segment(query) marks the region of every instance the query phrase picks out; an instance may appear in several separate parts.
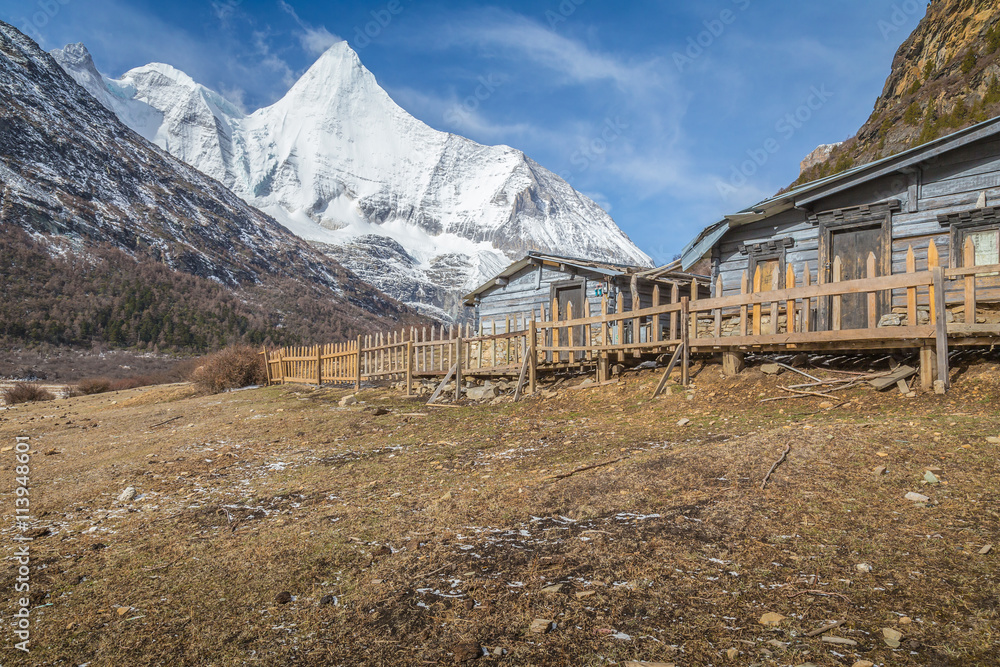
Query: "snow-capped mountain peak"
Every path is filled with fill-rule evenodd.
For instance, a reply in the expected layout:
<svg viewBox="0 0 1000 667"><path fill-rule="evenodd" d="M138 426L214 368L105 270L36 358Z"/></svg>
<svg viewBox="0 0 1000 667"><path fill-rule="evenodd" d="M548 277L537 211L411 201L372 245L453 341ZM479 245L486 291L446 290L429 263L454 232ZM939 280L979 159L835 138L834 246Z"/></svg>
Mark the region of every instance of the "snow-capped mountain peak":
<svg viewBox="0 0 1000 667"><path fill-rule="evenodd" d="M650 259L631 242L602 208L517 150L507 146L486 146L432 128L407 113L393 101L345 41L329 47L278 102L246 115L224 98L172 67L157 64L134 69L117 80L98 75L82 45L73 45L53 54L70 74L131 127L192 166L222 181L248 202L270 214L295 233L321 247L371 283L403 301L440 317L458 314L460 296L530 249L650 266Z"/></svg>

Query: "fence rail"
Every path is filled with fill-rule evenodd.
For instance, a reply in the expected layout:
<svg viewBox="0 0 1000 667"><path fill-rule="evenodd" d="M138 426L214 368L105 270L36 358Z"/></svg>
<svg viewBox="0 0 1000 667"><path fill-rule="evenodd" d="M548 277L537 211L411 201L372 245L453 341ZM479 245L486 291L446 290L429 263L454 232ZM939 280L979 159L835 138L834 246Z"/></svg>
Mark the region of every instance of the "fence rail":
<svg viewBox="0 0 1000 667"><path fill-rule="evenodd" d="M675 288L668 303L660 304L659 288L654 289L653 306L624 311L621 294L611 313L606 296L597 315L592 314L587 301L581 314L567 306L565 320L558 319L559 305L555 302L526 318L524 331L473 332L470 326L433 327L362 337L348 343L264 351L269 383L352 384L359 389L363 381L386 380L405 381L409 396L415 377L446 377L457 372L457 386L466 378L489 376L521 376L533 393L539 372L596 367L598 381L607 380L612 356L620 362L631 356L674 354L686 379L688 352L722 352L728 368L740 369L745 350L850 350L880 348L908 348L921 350L921 382L927 387L935 376L947 384L949 339L958 344L991 344L1000 339L1000 316L995 323L979 322L981 293L996 295L1000 265L974 266L975 254L970 241L964 249L965 268L938 267L936 249L930 244L927 270L916 271L912 247L907 254L907 273L877 277L875 255L868 256L866 278L844 281L841 259L833 260L832 281L813 284L807 263L799 277L791 264L787 265L783 289L764 291L760 266L751 281L744 273L739 294L723 295L721 279L716 285L715 298L698 299L697 285L693 285L690 296L680 297ZM866 325L848 327L847 298L861 304ZM906 306L886 319L880 312L898 300ZM854 311L849 321L859 321Z"/></svg>

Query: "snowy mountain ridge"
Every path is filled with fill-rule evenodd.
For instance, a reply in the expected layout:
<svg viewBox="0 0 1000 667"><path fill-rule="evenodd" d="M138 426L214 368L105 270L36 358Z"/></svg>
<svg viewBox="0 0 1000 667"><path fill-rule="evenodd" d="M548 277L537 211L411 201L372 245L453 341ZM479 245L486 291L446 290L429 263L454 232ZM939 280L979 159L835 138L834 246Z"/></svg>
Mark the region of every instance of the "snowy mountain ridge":
<svg viewBox="0 0 1000 667"><path fill-rule="evenodd" d="M652 260L634 245L602 208L517 150L506 146L484 146L459 136L434 130L396 105L345 41L328 49L277 103L249 114L170 65L153 64L131 70L117 80L100 75L84 45L71 45L52 54L69 74L132 129L180 159L216 179L387 294L440 318L460 313L459 297L528 251L535 250L649 266Z"/></svg>

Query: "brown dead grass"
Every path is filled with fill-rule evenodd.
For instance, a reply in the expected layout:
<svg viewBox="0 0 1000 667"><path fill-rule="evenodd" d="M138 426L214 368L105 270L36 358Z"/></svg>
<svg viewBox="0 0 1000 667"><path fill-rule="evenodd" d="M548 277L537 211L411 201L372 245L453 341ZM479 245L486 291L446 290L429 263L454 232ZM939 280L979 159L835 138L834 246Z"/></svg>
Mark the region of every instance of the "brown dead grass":
<svg viewBox="0 0 1000 667"><path fill-rule="evenodd" d="M6 387L0 392L0 396L7 405L13 405L34 402L55 400L55 396L47 389L35 383L18 382Z"/></svg>
<svg viewBox="0 0 1000 667"><path fill-rule="evenodd" d="M359 407L337 408L343 390L281 387L203 397L191 386L159 387L14 408L2 415L0 442L31 436L36 525L52 532L33 543L32 593L36 608L31 661L7 648L3 664L186 665L450 665L463 642L506 651L505 658L481 658L485 665L601 665L648 659L687 665L850 665L859 658L892 665L994 665L999 635L996 554L977 553L1000 533L998 448L985 440L1000 435L1000 377L994 364L966 367L948 398L849 391L841 408L824 412L813 398L759 404L788 378L766 378L754 370L727 380L711 365L696 374L696 388L649 401L656 374L629 374L623 384L522 403L432 410L381 390L363 391ZM857 647L832 645L801 634L837 619L847 623L833 634L859 642ZM793 449L764 492L759 482L788 442ZM558 627L544 636L527 633L534 618L554 619ZM880 638L883 627L903 632L903 647L892 651ZM622 457L622 462L555 480L546 477ZM778 629L758 624L765 611L788 617ZM927 508L902 500L908 490L932 496ZM13 478L0 479L0 501L12 505ZM940 468L941 486L920 484L928 467ZM114 498L131 484L140 497L122 506ZM9 591L15 575L7 569L0 586ZM372 406L387 407L391 414L375 417Z"/></svg>
<svg viewBox="0 0 1000 667"><path fill-rule="evenodd" d="M266 373L262 356L259 349L243 345L235 345L201 359L190 375L190 379L207 392L214 393L251 386L266 384Z"/></svg>

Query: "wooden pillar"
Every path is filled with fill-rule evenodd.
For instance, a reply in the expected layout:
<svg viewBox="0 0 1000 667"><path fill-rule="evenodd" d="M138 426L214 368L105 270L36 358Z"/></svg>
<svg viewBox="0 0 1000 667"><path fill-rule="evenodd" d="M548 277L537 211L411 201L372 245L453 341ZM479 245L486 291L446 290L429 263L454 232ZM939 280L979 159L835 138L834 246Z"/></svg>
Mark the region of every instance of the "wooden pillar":
<svg viewBox="0 0 1000 667"><path fill-rule="evenodd" d="M662 339L661 316L657 312L652 318L650 341L651 343L660 342ZM660 300L660 285L654 285L652 297L652 307L657 308L661 305Z"/></svg>
<svg viewBox="0 0 1000 667"><path fill-rule="evenodd" d="M967 275L964 280L965 324L976 325L977 297L976 292L975 275ZM963 250L963 266L967 268L975 266L975 248L971 238L967 238Z"/></svg>
<svg viewBox="0 0 1000 667"><path fill-rule="evenodd" d="M940 261L936 243L934 239L931 239L927 250L928 257L927 261L928 271L933 271L933 269L940 266ZM929 289L930 322L935 323L937 319L936 314L937 299L935 286L931 285Z"/></svg>
<svg viewBox="0 0 1000 667"><path fill-rule="evenodd" d="M683 347L682 370L682 385L686 387L689 383L690 340L691 342L689 322L689 306L690 302L688 297L681 298L681 320L684 324L682 328L682 343Z"/></svg>
<svg viewBox="0 0 1000 667"><path fill-rule="evenodd" d="M926 391L933 391L933 384L937 376L937 354L934 346L926 345L920 348L920 376L921 388Z"/></svg>
<svg viewBox="0 0 1000 667"><path fill-rule="evenodd" d="M907 288L907 326L918 326L917 296L917 291L916 287ZM912 245L908 246L906 258L906 273L911 274L916 272L916 265L915 256ZM921 367L923 370L923 357L921 357Z"/></svg>
<svg viewBox="0 0 1000 667"><path fill-rule="evenodd" d="M871 329L877 328L878 324L878 307L877 309L878 294L875 290L867 294L867 314L868 328ZM877 278L876 258L873 252L870 252L867 258L866 271L866 276L869 280Z"/></svg>
<svg viewBox="0 0 1000 667"><path fill-rule="evenodd" d="M262 353L264 360L266 382L269 387L272 382L272 376L271 371L269 354L265 345L262 349Z"/></svg>
<svg viewBox="0 0 1000 667"><path fill-rule="evenodd" d="M796 299L788 299L786 302L786 332L790 334L795 333L796 329L795 323L796 317ZM785 287L790 290L796 288L796 279L792 263L787 263L786 270L786 280Z"/></svg>
<svg viewBox="0 0 1000 667"><path fill-rule="evenodd" d="M734 376L740 374L745 367L745 357L744 353L736 351L724 351L722 356L723 358L723 371L726 376Z"/></svg>
<svg viewBox="0 0 1000 667"><path fill-rule="evenodd" d="M762 331L761 321L762 317L762 308L760 302L754 302L753 309L752 333L755 337L761 335ZM762 281L762 267L758 264L753 276L752 293L755 295L761 292Z"/></svg>
<svg viewBox="0 0 1000 667"><path fill-rule="evenodd" d="M748 333L748 307L745 298L749 291L747 271L743 271L741 277L740 293L744 298L740 310L740 322L739 335L742 337L746 337Z"/></svg>
<svg viewBox="0 0 1000 667"><path fill-rule="evenodd" d="M812 298L805 298L802 306L801 331L808 334L812 329ZM808 262L804 262L803 287L811 287L811 274Z"/></svg>
<svg viewBox="0 0 1000 667"><path fill-rule="evenodd" d="M722 308L716 308L714 315L714 337L718 339L722 337ZM715 292L716 298L721 298L724 290L722 275L717 276Z"/></svg>
<svg viewBox="0 0 1000 667"><path fill-rule="evenodd" d="M532 317L529 324L528 336L529 374L529 393L533 394L536 392L537 376L537 352L536 347L537 343L536 328L536 322L534 318L534 313L532 313Z"/></svg>
<svg viewBox="0 0 1000 667"><path fill-rule="evenodd" d="M937 362L938 376L937 381L943 382L945 390L950 389L948 347L947 318L943 269L939 267L935 267L932 272L933 276L936 301L935 305L936 317L935 321Z"/></svg>
<svg viewBox="0 0 1000 667"><path fill-rule="evenodd" d="M831 330L840 332L842 324L842 296L838 294L832 297L832 315ZM841 259L838 255L834 260L833 265L832 283L840 283L842 279L842 263Z"/></svg>
<svg viewBox="0 0 1000 667"><path fill-rule="evenodd" d="M316 373L315 378L317 382L317 386L322 386L322 356L323 348L317 344L316 348Z"/></svg>

